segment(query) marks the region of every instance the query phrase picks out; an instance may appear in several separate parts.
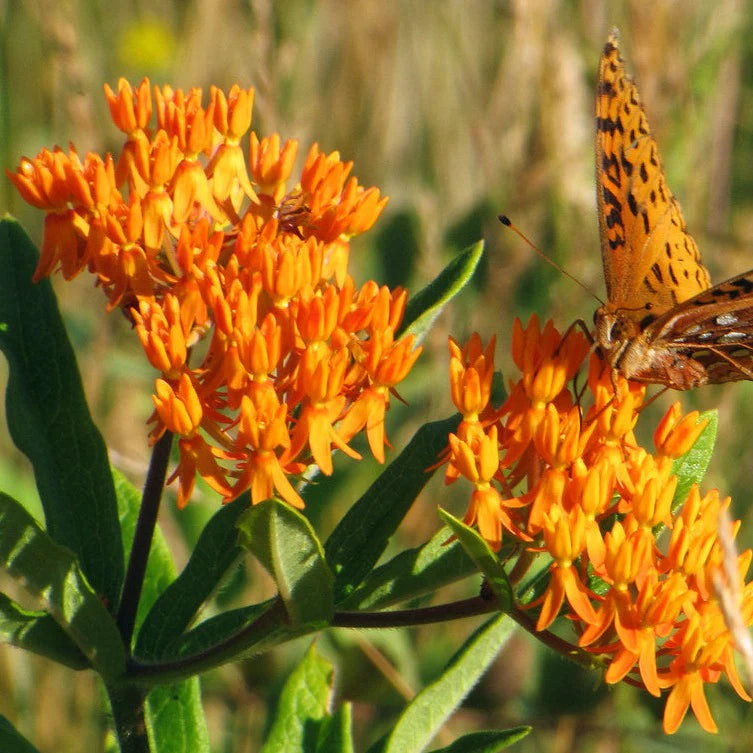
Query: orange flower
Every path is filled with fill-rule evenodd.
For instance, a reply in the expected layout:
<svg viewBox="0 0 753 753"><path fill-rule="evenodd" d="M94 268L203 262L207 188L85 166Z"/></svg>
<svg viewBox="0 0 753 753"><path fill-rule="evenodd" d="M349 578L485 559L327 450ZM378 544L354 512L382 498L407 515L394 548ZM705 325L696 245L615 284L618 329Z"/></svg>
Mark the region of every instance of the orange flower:
<svg viewBox="0 0 753 753"><path fill-rule="evenodd" d="M199 435L194 435L189 437L182 437L178 444L180 459L178 465L168 481L170 483L177 478L179 482L177 494L177 507L182 510L188 503L194 487L196 475L199 474L209 485L212 489L226 497L232 497L232 491L226 480L226 475L216 460L217 457L226 458L225 454L213 448Z"/></svg>
<svg viewBox="0 0 753 753"><path fill-rule="evenodd" d="M525 331L517 318L514 323L512 337L512 357L523 373L521 380L512 386L509 397L500 410L502 416L509 415L506 426L512 439L502 464L509 466L516 462L527 449L539 422L543 419L546 405L552 403L565 410L572 406L572 398L565 388L566 382L575 375L587 350L587 344L581 333L571 330L566 340L561 342L559 334L549 321L540 332L538 318L533 314Z"/></svg>
<svg viewBox="0 0 753 753"><path fill-rule="evenodd" d="M133 323L148 360L161 375L155 385L152 441L169 429L179 435L178 504L188 502L197 472L228 500L249 488L255 503L277 492L296 507L303 504L291 481L314 462L331 474L333 448L360 458L346 443L364 428L374 456L384 460L384 417L396 386L407 374L420 352L411 338L393 339L404 314L407 293L366 282L357 292L348 271L349 238L373 225L387 201L376 188L361 187L337 152L324 155L313 145L298 179L292 176L298 142L281 143L279 136L250 136L251 157L245 160L241 146L252 123L254 90L234 86L226 93L212 86L208 104L203 103L201 89L154 88L145 79L135 88L121 78L116 91L104 86L113 122L126 136L118 159L88 154L81 160L75 150L44 150L34 159L23 159L10 178L25 200L46 212L45 231L36 280L60 268L67 279L88 268L107 297L109 308L122 307Z"/></svg>
<svg viewBox="0 0 753 753"><path fill-rule="evenodd" d="M159 417L166 428L178 435L193 436L201 424L203 412L199 398L188 374L184 372L179 379L177 392L168 382L162 379L157 379L153 400Z"/></svg>
<svg viewBox="0 0 753 753"><path fill-rule="evenodd" d="M713 588L724 559L718 533L719 512L728 505L715 490L702 497L695 486L675 514L677 482L672 463L691 449L706 425L694 411L683 418L678 403L669 409L654 433L656 455L641 447L633 432L645 393L645 385L629 383L606 368L596 353L591 357L586 389L570 392L567 384L581 366L588 349L582 336L570 330L563 339L549 322L541 329L534 316L525 329L517 320L513 329L512 356L522 373L501 409L489 404L488 375L492 360L475 334L465 348L450 340L450 375L452 398L464 416L457 434L449 436L447 484L465 477L473 486L465 522L474 525L493 548L500 548L502 531L526 552L509 570L518 580L538 555L552 558L535 599L527 594L518 608L537 611L535 631L545 631L560 614L567 617L576 643L604 661L606 681L639 680L654 696L671 687L665 714L665 730L673 732L690 706L706 730L715 729L702 689L705 682L716 682L723 671L743 698L747 698L734 669L732 634L722 618ZM753 583L738 588L738 613L753 625ZM657 545L656 536L665 527L671 530L669 544ZM738 557L741 581L753 553Z"/></svg>
<svg viewBox="0 0 753 753"><path fill-rule="evenodd" d="M464 521L468 525L478 524L479 531L493 550L498 550L501 544L501 527L504 520L505 526L510 526L511 522L504 512L500 495L490 483L497 471L499 463L497 431L493 425L487 435L482 435L477 438L476 447L472 450L469 444L454 434L448 435L454 464L460 473L474 484L475 488Z"/></svg>
<svg viewBox="0 0 753 753"><path fill-rule="evenodd" d="M679 643L679 652L666 672L662 673L660 680L662 687L672 687L665 707L664 720L664 731L670 734L677 730L690 706L701 725L706 731L713 733L718 732L704 693L704 682L717 682L721 667L718 661L728 639L727 631L719 611L710 606L702 612L694 612L684 624L675 640Z"/></svg>
<svg viewBox="0 0 753 753"><path fill-rule="evenodd" d="M299 391L305 395L302 410L292 436L292 442L285 455L286 459L294 459L308 442L314 461L325 475L331 475L333 471L331 452L332 444L353 459L361 459L360 455L349 447L333 425L340 417L346 402L343 392L345 371L349 364L349 352L344 348L333 354L320 349L306 349L300 364L298 375Z"/></svg>
<svg viewBox="0 0 753 753"><path fill-rule="evenodd" d="M152 116L152 102L150 92L150 87L148 79L143 79L139 86L134 90L126 79L120 78L118 82L118 91L117 96L107 83L103 84L112 119L116 126L126 134L130 135L136 131L146 129Z"/></svg>
<svg viewBox="0 0 753 753"><path fill-rule="evenodd" d="M477 333L473 333L466 347L462 348L450 337L449 344L451 354L450 367L450 383L452 400L463 417L464 422L473 423L477 422L489 403L494 369L494 350L497 338L492 337L486 348L482 348L481 340Z"/></svg>
<svg viewBox="0 0 753 753"><path fill-rule="evenodd" d="M675 402L658 425L654 435L654 443L659 453L673 459L681 457L689 451L707 425L709 420L699 421L699 411L694 411L681 418L681 407L679 402Z"/></svg>
<svg viewBox="0 0 753 753"><path fill-rule="evenodd" d="M280 151L280 137L276 133L261 140L252 131L250 145L250 169L255 181L259 186L259 192L271 196L277 204L281 201L285 191L284 186L292 171L298 149L298 142L294 140L288 140Z"/></svg>
<svg viewBox="0 0 753 753"><path fill-rule="evenodd" d="M384 332L375 331L368 343L369 351L363 366L371 384L363 389L360 395L353 403L347 412L340 428L341 434L347 441L365 426L370 449L373 455L379 462L384 462L384 446L386 442L384 427L384 417L389 406L390 390L407 375L421 352L421 346L414 348L414 335L408 335L396 342L392 342L392 332L389 326Z"/></svg>
<svg viewBox="0 0 753 753"><path fill-rule="evenodd" d="M216 150L206 169L207 175L212 178L212 190L215 199L221 203L238 191L255 203L258 199L249 179L244 155L240 146L240 140L250 127L254 93L254 89L242 90L235 84L231 89L228 97L216 87L212 87L211 92L215 127L225 140ZM237 210L240 206L240 195L233 195L235 200L232 205Z"/></svg>
<svg viewBox="0 0 753 753"><path fill-rule="evenodd" d="M575 614L587 623L596 622L596 617L587 589L576 575L573 564L585 547L585 516L580 508L576 507L568 514L561 505L555 504L543 517L543 535L546 548L555 561L551 568L551 579L547 588L536 628L543 631L554 621L566 597Z"/></svg>
<svg viewBox="0 0 753 753"><path fill-rule="evenodd" d="M229 498L237 496L240 490L250 488L252 501L255 504L271 497L276 489L287 502L296 507L302 508L304 503L287 478L282 464L276 452L279 448L285 450L290 444L290 440L286 420L287 416L287 405L280 404L274 391L270 389L258 392L251 398L244 396L241 403L239 416L237 445L246 448L245 458L238 464L238 480Z"/></svg>
<svg viewBox="0 0 753 753"><path fill-rule="evenodd" d="M615 626L621 645L605 674L605 681L612 683L619 681L638 663L641 677L647 690L657 698L660 694L656 663L657 636L665 635L678 617L687 590L682 576L678 573L660 582L654 570L642 582L635 601L624 602L615 612Z"/></svg>
<svg viewBox="0 0 753 753"><path fill-rule="evenodd" d="M188 353L187 341L191 331L191 323L181 319L180 301L175 295L167 295L162 305L144 300L140 301L138 310L133 309L132 314L138 335L146 354L153 366L169 379L178 378L185 367Z"/></svg>

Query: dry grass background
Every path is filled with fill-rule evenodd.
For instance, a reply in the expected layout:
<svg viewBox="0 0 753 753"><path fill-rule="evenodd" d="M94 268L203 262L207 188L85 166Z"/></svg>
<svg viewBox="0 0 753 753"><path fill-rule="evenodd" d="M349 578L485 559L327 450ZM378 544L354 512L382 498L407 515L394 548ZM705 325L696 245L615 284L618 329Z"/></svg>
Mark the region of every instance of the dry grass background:
<svg viewBox="0 0 753 753"><path fill-rule="evenodd" d="M374 232L356 242L351 263L356 276L419 289L462 247L484 236L487 258L475 284L441 317L411 380L403 391L412 408L394 407L391 438L398 450L420 422L450 413L445 380L447 334L499 333L498 360L505 372L511 320L534 311L564 327L579 316L589 321L596 303L495 222L497 213L506 212L543 250L600 295L602 290L593 177L593 103L597 58L612 25L621 29L623 53L635 74L675 192L715 281L753 267L753 5L742 0L630 2L586 0L402 0L265 0L125 1L109 4L86 0L28 0L0 6L0 160L5 168L48 144L74 142L80 151L116 149L119 135L109 121L101 86L122 76L178 86L256 86L254 130L300 139L304 154L312 140L353 160L360 183L379 186L392 200ZM654 703L628 688L603 689L596 680L536 650L532 642L521 637L505 653L436 743L445 744L465 730L530 722L537 730L518 751L659 751L701 746L706 750L749 750L753 713L725 689L710 694L721 732L717 738L699 737L696 723L687 723L673 739L662 739ZM140 484L148 461L144 427L153 377L122 317L102 317L102 298L84 278L56 287L81 367L90 404L117 466ZM6 715L45 752L98 751L105 720L95 680L0 646L0 714ZM467 624L380 636L339 633L320 638L320 645L337 663L339 696L354 700L360 750L385 730L401 696L368 660L376 647L391 660L401 681L414 688L433 675L472 628ZM256 751L263 733L268 704L303 647L296 645L266 657L217 670L203 678L213 751ZM751 544L753 385L744 383L682 395L684 407L719 408L721 435L708 483L731 493ZM324 532L379 469L366 461L325 488L309 512ZM209 495L178 517L167 504L161 521L181 565L215 504ZM437 528L436 504L458 505L438 483L420 498L405 524L405 541L416 544ZM0 438L0 487L30 501L34 493L24 461L5 436ZM222 597L248 603L263 591L252 564L246 562ZM1 181L0 208L14 212L37 241L42 221Z"/></svg>

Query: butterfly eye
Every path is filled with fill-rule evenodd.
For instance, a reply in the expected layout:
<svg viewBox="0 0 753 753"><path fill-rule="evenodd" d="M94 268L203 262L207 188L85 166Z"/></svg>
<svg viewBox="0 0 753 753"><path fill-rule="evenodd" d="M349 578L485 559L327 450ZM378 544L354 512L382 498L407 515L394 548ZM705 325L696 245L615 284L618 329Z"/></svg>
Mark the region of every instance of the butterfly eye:
<svg viewBox="0 0 753 753"><path fill-rule="evenodd" d="M595 338L601 347L609 349L615 340L615 329L618 325L618 317L613 313L608 311L603 307L599 307L594 314L594 320L596 331Z"/></svg>

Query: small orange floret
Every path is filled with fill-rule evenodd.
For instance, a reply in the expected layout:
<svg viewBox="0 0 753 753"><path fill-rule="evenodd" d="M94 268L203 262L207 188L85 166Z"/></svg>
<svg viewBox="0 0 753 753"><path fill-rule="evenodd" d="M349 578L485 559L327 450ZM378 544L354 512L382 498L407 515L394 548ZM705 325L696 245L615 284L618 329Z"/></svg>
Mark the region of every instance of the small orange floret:
<svg viewBox="0 0 753 753"><path fill-rule="evenodd" d="M298 140L288 140L280 150L280 136L276 133L261 140L252 131L250 139L250 171L259 187L259 192L272 196L276 202L280 201L284 194L284 186L292 172L298 149Z"/></svg>
<svg viewBox="0 0 753 753"><path fill-rule="evenodd" d="M699 420L699 411L693 411L681 418L681 405L676 401L670 408L660 422L654 434L654 443L659 453L673 459L678 458L687 453L697 440L708 424L708 419Z"/></svg>
<svg viewBox="0 0 753 753"><path fill-rule="evenodd" d="M119 78L118 83L118 91L116 95L106 82L104 88L112 119L116 126L127 135L131 136L135 131L146 129L152 116L152 102L150 90L150 83L148 78L144 78L135 90L125 78Z"/></svg>

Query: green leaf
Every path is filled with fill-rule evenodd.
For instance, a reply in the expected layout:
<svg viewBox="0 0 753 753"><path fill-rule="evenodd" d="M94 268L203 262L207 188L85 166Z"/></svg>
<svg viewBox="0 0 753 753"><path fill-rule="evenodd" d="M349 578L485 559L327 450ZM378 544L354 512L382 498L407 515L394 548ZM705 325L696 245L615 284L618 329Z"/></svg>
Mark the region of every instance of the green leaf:
<svg viewBox="0 0 753 753"><path fill-rule="evenodd" d="M708 423L690 450L683 456L675 460L673 467L673 472L678 478L678 485L673 499L672 510L674 514L684 502L692 485L700 484L706 473L712 456L718 429L718 413L715 409L701 414L699 420L708 420Z"/></svg>
<svg viewBox="0 0 753 753"><path fill-rule="evenodd" d="M297 511L279 500L271 499L252 507L243 514L238 523L240 533L239 544L251 551L274 579L292 625L317 625L322 627L330 623L334 610L332 574L324 558L324 551L309 521Z"/></svg>
<svg viewBox="0 0 753 753"><path fill-rule="evenodd" d="M146 720L151 749L160 753L209 753L209 736L201 702L200 685L198 676L180 683L156 687L148 695L146 705Z"/></svg>
<svg viewBox="0 0 753 753"><path fill-rule="evenodd" d="M505 730L488 730L471 733L459 738L447 747L436 749L430 753L494 753L508 747L528 735L531 730L530 726L520 726Z"/></svg>
<svg viewBox="0 0 753 753"><path fill-rule="evenodd" d="M90 416L73 351L67 338L50 283L45 279L34 285L31 280L39 256L32 242L15 221L4 219L0 223L0 348L8 360L10 371L6 395L7 421L13 442L31 461L45 516L47 532L54 540L75 552L89 583L111 606L117 603L124 571L118 515L105 444Z"/></svg>
<svg viewBox="0 0 753 753"><path fill-rule="evenodd" d="M350 703L343 703L332 716L325 716L320 727L316 749L316 753L353 753L354 749L352 734L352 708Z"/></svg>
<svg viewBox="0 0 753 753"><path fill-rule="evenodd" d="M264 614L276 600L272 599L262 603L226 611L202 621L198 625L182 635L177 636L160 648L160 658L170 660L195 654L206 651L216 644L227 641L231 637L252 624L263 614Z"/></svg>
<svg viewBox="0 0 753 753"><path fill-rule="evenodd" d="M238 544L238 531L236 525L240 516L250 505L250 497L246 494L220 509L205 526L186 566L178 577L157 599L145 620L137 641L136 652L142 658L160 658L171 642L186 630L202 605L211 594L228 569L237 559L243 550Z"/></svg>
<svg viewBox="0 0 753 753"><path fill-rule="evenodd" d="M438 276L408 301L403 321L397 333L399 337L413 333L418 343L423 339L445 306L470 280L483 253L484 243L479 241L462 252L450 262Z"/></svg>
<svg viewBox="0 0 753 753"><path fill-rule="evenodd" d="M400 602L433 592L442 587L477 573L478 569L457 541L449 543L452 533L444 526L423 546L403 551L387 562L373 570L358 587L337 607L347 610L366 609L371 610L391 606Z"/></svg>
<svg viewBox="0 0 753 753"><path fill-rule="evenodd" d="M5 494L0 493L0 565L31 594L40 599L45 609L49 611L86 657L107 682L121 675L125 667L125 652L114 620L84 577L72 552L51 539L20 504Z"/></svg>
<svg viewBox="0 0 753 753"><path fill-rule="evenodd" d="M4 753L39 753L38 749L29 742L16 730L6 717L0 715L0 750Z"/></svg>
<svg viewBox="0 0 753 753"><path fill-rule="evenodd" d="M361 583L382 555L391 537L421 490L431 477L440 452L447 446L447 434L457 428L459 415L447 419L426 424L419 429L402 452L385 470L345 515L330 536L325 545L327 560L335 575L335 600L338 605Z"/></svg>
<svg viewBox="0 0 753 753"><path fill-rule="evenodd" d="M440 677L418 694L401 715L390 734L370 749L370 753L419 753L427 747L447 718L452 714L489 666L515 629L515 623L504 614L496 616L481 626L465 643L452 659Z"/></svg>
<svg viewBox="0 0 753 753"><path fill-rule="evenodd" d="M88 669L91 665L72 640L51 616L44 612L26 610L3 594L0 594L0 639L1 641L49 658L74 670Z"/></svg>
<svg viewBox="0 0 753 753"><path fill-rule="evenodd" d="M312 645L287 680L282 691L269 734L260 753L313 753L317 751L321 727L328 713L329 702L333 691L333 681L334 673L332 665L320 656Z"/></svg>
<svg viewBox="0 0 753 753"><path fill-rule="evenodd" d="M513 605L512 589L502 563L486 542L477 532L449 513L440 508L438 513L442 519L452 530L463 548L486 578L488 583L498 600L501 611L509 612Z"/></svg>

